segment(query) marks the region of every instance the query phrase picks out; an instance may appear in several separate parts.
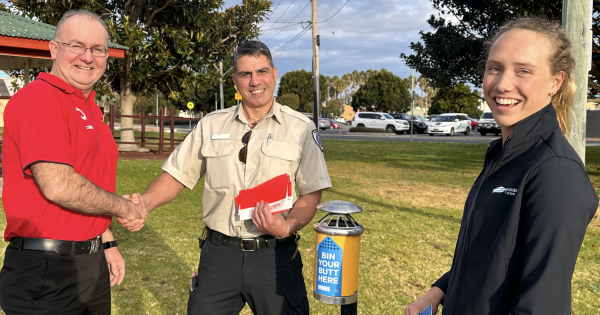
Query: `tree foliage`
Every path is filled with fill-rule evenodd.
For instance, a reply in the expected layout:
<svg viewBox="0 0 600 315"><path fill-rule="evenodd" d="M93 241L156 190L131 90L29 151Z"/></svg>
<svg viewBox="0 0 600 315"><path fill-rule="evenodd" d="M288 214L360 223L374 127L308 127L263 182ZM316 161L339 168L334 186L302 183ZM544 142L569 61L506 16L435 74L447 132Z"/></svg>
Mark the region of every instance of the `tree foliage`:
<svg viewBox="0 0 600 315"><path fill-rule="evenodd" d="M480 61L484 59L484 42L495 34L501 25L508 20L520 16L542 16L561 21L562 15L562 0L491 0L487 1L475 0L432 0L434 8L443 14L448 14L460 22L450 22L442 17L432 16L427 20L433 31L429 32L420 31L421 41L410 45L413 51L411 55L401 54L408 66L416 70L429 79L432 86L439 88L445 88L453 86L461 82L469 82L481 87L482 81L482 75L478 68ZM591 77L589 81L591 87L600 92L600 26L600 2L593 0L593 48Z"/></svg>
<svg viewBox="0 0 600 315"><path fill-rule="evenodd" d="M354 94L352 101L352 106L355 111L362 107L368 110L374 110L384 112L405 112L410 108L411 98L409 93L403 80L385 69L373 73L358 89Z"/></svg>
<svg viewBox="0 0 600 315"><path fill-rule="evenodd" d="M285 94L296 94L299 98L299 106L298 111L305 112L313 112L313 85L312 72L302 69L285 73L280 79L279 86L276 96L280 97ZM321 74L320 74L319 78L320 99L323 103L327 98L327 77Z"/></svg>
<svg viewBox="0 0 600 315"><path fill-rule="evenodd" d="M284 94L281 96L277 97L277 102L283 105L285 105L289 107L294 110L298 110L298 109L300 105L300 98L295 94Z"/></svg>
<svg viewBox="0 0 600 315"><path fill-rule="evenodd" d="M482 112L478 109L479 103L479 96L477 91L471 91L470 87L463 83L458 83L456 86L449 88L442 89L433 97L431 105L429 109L429 114L456 113L465 113L472 117L479 117Z"/></svg>
<svg viewBox="0 0 600 315"><path fill-rule="evenodd" d="M227 60L237 42L258 36L258 23L264 18L270 7L272 1L264 0L244 0L242 4L223 9L224 0L68 0L56 1L34 0L11 0L15 13L20 12L30 18L36 18L42 22L56 25L61 16L69 9L86 9L96 13L106 20L112 41L128 47L124 59L109 59L104 82L120 95L122 114L131 114L135 100L150 90L156 89L175 101L184 92L190 89L202 76L215 78L216 74L213 65L220 60ZM133 131L121 133L124 141L133 141ZM130 127L132 119L123 119L122 124L124 129Z"/></svg>

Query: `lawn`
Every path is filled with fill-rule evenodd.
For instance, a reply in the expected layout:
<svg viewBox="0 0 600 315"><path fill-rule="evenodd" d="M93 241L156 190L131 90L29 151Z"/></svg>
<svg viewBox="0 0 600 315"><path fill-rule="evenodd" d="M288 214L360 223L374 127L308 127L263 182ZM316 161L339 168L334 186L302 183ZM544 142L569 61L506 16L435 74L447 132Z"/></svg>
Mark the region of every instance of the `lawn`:
<svg viewBox="0 0 600 315"><path fill-rule="evenodd" d="M449 269L459 228L463 205L469 189L481 168L486 145L394 142L357 142L324 140L325 155L333 187L323 193L323 201L340 199L359 204L365 211L354 216L365 228L361 243L358 309L362 315L402 314L405 306L426 292L431 283ZM199 254L197 238L203 228L200 209L203 183L199 183L193 191L185 190L171 203L151 213L143 231L136 233L130 233L114 223L115 233L120 242L120 248L127 261L127 275L122 285L113 288L113 314L186 314L187 293L190 274L197 269ZM600 307L600 219L595 218L590 225L577 264L573 281L573 314L597 314ZM144 160L120 160L118 166L117 190L119 194L141 191L159 174L162 161ZM312 292L315 232L308 226L301 231L300 251L304 260L304 274L308 291ZM587 170L595 187L600 189L600 148L587 147ZM309 292L311 315L339 314L339 306L326 305L313 299ZM4 216L0 215L0 227L5 226ZM318 212L315 221L325 214ZM246 308L241 314L252 314Z"/></svg>

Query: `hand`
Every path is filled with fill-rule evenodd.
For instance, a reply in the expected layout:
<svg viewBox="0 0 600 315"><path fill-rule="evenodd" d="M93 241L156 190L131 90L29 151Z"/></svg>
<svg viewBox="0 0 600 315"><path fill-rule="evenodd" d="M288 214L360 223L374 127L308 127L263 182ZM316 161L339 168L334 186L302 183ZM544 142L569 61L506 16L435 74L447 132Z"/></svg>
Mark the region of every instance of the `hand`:
<svg viewBox="0 0 600 315"><path fill-rule="evenodd" d="M125 273L125 261L117 247L113 247L105 250L104 251L110 275L110 285L113 286L116 284L120 285L122 283Z"/></svg>
<svg viewBox="0 0 600 315"><path fill-rule="evenodd" d="M138 193L135 193L131 195L123 195L122 197L131 201L133 205L134 215L135 216L126 218L124 217L116 217L117 221L130 231L133 232L139 231L143 228L145 219L147 218L148 212L146 208L146 203L142 196Z"/></svg>
<svg viewBox="0 0 600 315"><path fill-rule="evenodd" d="M256 208L254 210L252 214L252 220L253 222L261 232L271 235L275 237L282 237L284 233L286 233L288 226L284 217L280 213L272 214L269 208L269 204L263 201L256 204Z"/></svg>
<svg viewBox="0 0 600 315"><path fill-rule="evenodd" d="M433 286L427 293L427 294L416 301L405 307L405 315L417 315L430 305L432 306L432 314L436 314L439 306L445 295L443 291L439 287Z"/></svg>

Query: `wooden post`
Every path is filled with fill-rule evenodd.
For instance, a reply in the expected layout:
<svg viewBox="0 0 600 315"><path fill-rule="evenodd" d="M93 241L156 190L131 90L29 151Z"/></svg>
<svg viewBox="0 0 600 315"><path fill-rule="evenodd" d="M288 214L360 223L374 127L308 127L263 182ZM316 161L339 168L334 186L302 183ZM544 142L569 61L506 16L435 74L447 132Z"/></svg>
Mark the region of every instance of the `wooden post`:
<svg viewBox="0 0 600 315"><path fill-rule="evenodd" d="M174 148L174 135L175 131L174 124L174 114L173 109L170 109L170 127L171 131L170 138L170 149L173 150Z"/></svg>
<svg viewBox="0 0 600 315"><path fill-rule="evenodd" d="M112 133L114 130L114 105L110 105L109 120L109 126ZM113 135L114 137L114 134Z"/></svg>
<svg viewBox="0 0 600 315"><path fill-rule="evenodd" d="M141 119L141 147L144 148L145 146L145 119L146 121L145 109L142 110Z"/></svg>
<svg viewBox="0 0 600 315"><path fill-rule="evenodd" d="M164 109L161 108L160 110L159 117L160 124L158 125L160 126L159 133L159 154L163 154L164 146Z"/></svg>
<svg viewBox="0 0 600 315"><path fill-rule="evenodd" d="M569 141L585 164L586 126L586 110L588 83L588 74L591 69L591 55L592 33L591 29L592 11L592 0L563 0L562 13L562 26L572 45L572 56L574 57L576 64L573 70L573 76L575 80L576 88L575 94L573 102L574 116L572 122Z"/></svg>

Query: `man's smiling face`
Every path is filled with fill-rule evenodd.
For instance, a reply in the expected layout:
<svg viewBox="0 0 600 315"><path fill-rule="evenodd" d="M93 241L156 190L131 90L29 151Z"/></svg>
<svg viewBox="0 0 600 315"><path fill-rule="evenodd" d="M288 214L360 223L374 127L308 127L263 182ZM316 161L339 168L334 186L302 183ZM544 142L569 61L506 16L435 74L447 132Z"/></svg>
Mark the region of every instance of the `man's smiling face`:
<svg viewBox="0 0 600 315"><path fill-rule="evenodd" d="M86 49L83 54L77 54L70 51L69 46L57 42L71 44L76 43L89 48L97 47L107 49L108 41L107 33L102 25L97 21L85 16L78 16L76 15L65 21L55 41L50 41L49 47L53 61L53 65L51 73L69 84L75 88L81 90L87 95L95 84L105 72L107 60L107 56L101 57L94 57L90 49Z"/></svg>
<svg viewBox="0 0 600 315"><path fill-rule="evenodd" d="M252 108L261 108L272 104L274 99L273 95L276 83L277 75L277 69L271 66L267 57L263 55L257 57L253 55L246 55L236 60L236 72L232 75L234 83L242 96L243 100L243 105Z"/></svg>

